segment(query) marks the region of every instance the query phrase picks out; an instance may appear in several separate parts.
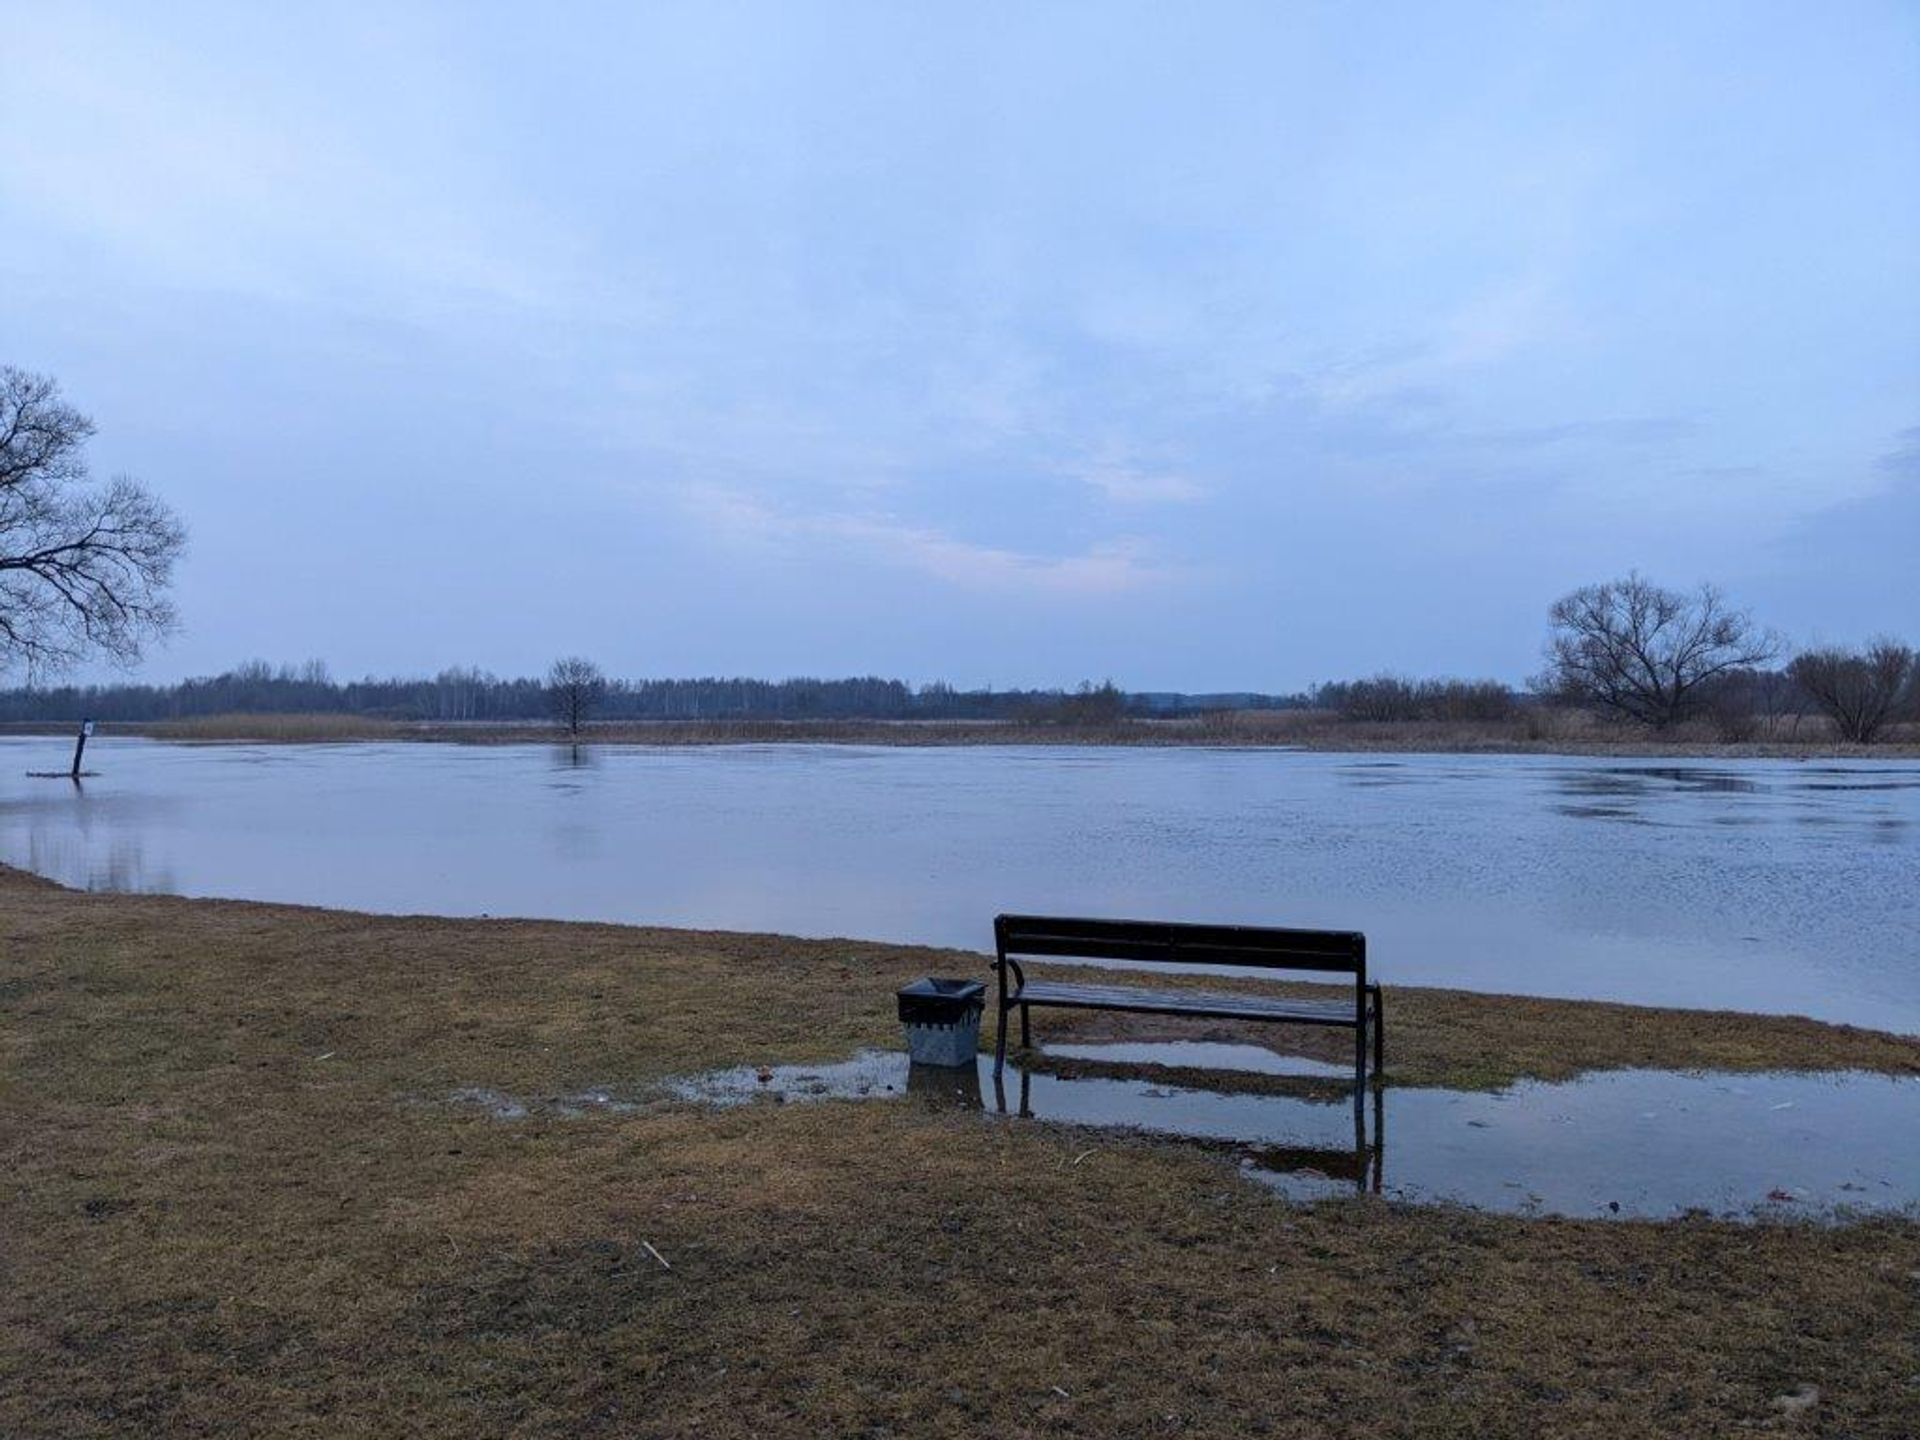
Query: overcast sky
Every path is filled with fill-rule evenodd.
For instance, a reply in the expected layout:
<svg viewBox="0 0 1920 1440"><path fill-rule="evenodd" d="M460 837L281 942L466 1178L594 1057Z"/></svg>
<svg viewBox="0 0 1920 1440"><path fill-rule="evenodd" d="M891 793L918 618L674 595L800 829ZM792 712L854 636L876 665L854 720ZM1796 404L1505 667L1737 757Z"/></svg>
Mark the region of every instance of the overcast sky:
<svg viewBox="0 0 1920 1440"><path fill-rule="evenodd" d="M1132 688L1283 688L1383 668L1523 677L1537 667L1547 604L1566 588L1636 568L1674 585L1714 578L1796 640L1920 630L1920 7L1910 3L981 4L91 5L8 0L0 93L0 360L53 374L99 425L95 469L135 473L179 508L193 532L177 591L185 629L139 672L152 679L317 655L341 674L431 671L456 662L521 673L578 651L622 675L869 673L1006 685L1111 677Z"/></svg>

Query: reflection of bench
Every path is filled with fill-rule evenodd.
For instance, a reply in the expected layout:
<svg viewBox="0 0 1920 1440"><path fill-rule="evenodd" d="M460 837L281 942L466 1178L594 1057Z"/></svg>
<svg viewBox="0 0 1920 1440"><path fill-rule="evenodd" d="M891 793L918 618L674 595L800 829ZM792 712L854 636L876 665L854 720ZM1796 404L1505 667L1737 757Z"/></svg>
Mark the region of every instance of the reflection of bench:
<svg viewBox="0 0 1920 1440"><path fill-rule="evenodd" d="M1202 1148L1224 1152L1274 1175L1316 1174L1334 1181L1349 1180L1359 1192L1382 1193L1384 1170L1384 1087L1372 1086L1373 1134L1369 1141L1361 1098L1366 1087L1354 1089L1354 1142L1351 1150L1309 1145L1290 1145L1241 1140L1222 1134L1196 1133L1187 1129L1169 1129L1161 1132ZM1034 1071L1030 1065L1019 1067L1017 1114L1023 1118L1035 1117L1032 1099ZM1134 1117L1138 1128L1150 1134L1156 1132L1153 1111L1162 1100L1179 1103L1172 1092L1160 1091L1153 1105L1142 1107ZM962 1072L941 1072L929 1067L912 1067L907 1084L910 1090L936 1082L916 1078L920 1070L945 1077L944 1084L965 1084L957 1078ZM1004 1078L996 1072L993 1085L996 1108L1004 1115L1010 1111ZM980 1105L978 1072L966 1072L973 1084L971 1104ZM1310 1095L1286 1097L1321 1103ZM1069 1113L1055 1117L1072 1120Z"/></svg>
<svg viewBox="0 0 1920 1440"><path fill-rule="evenodd" d="M995 922L999 1020L995 1074L1004 1068L1010 1012L1019 1008L1022 1048L1029 1046L1028 1010L1035 1006L1094 1009L1351 1028L1355 1031L1355 1083L1364 1084L1367 1076L1367 1038L1371 1027L1374 1071L1383 1069L1381 987L1367 981L1365 935L1349 932L1054 917L1000 915ZM1352 976L1352 999L1029 980L1020 961L1124 960L1168 966L1189 965L1249 967L1277 971L1332 973Z"/></svg>

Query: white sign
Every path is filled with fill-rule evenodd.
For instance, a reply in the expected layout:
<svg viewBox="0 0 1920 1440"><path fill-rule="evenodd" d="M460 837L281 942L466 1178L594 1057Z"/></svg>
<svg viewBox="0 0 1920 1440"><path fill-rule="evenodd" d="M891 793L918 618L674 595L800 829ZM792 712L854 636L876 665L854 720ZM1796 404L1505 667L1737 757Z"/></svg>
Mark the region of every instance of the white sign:
<svg viewBox="0 0 1920 1440"><path fill-rule="evenodd" d="M90 738L94 734L95 722L91 719L83 721L81 732L82 736Z"/></svg>

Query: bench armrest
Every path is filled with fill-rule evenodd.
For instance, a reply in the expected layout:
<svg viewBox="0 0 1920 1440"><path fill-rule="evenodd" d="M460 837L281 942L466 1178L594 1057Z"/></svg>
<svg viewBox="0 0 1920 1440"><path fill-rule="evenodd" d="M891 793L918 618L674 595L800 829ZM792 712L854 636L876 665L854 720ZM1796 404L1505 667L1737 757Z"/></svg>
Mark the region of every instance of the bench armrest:
<svg viewBox="0 0 1920 1440"><path fill-rule="evenodd" d="M1025 987L1027 982L1024 970L1017 960L1010 957L997 957L992 963L992 968L997 972L999 979L1000 1002L1003 1006L1013 1002ZM1007 979L1009 970L1013 973L1015 988L1012 995L1008 994Z"/></svg>

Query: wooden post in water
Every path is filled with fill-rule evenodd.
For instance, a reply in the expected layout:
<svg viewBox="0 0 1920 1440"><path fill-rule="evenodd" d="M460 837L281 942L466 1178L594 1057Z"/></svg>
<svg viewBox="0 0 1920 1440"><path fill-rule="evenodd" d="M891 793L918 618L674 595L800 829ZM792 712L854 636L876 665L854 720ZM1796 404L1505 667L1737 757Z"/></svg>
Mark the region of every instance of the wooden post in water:
<svg viewBox="0 0 1920 1440"><path fill-rule="evenodd" d="M87 740L93 732L95 722L91 719L83 719L76 741L70 776L76 783L81 777L82 759Z"/></svg>

